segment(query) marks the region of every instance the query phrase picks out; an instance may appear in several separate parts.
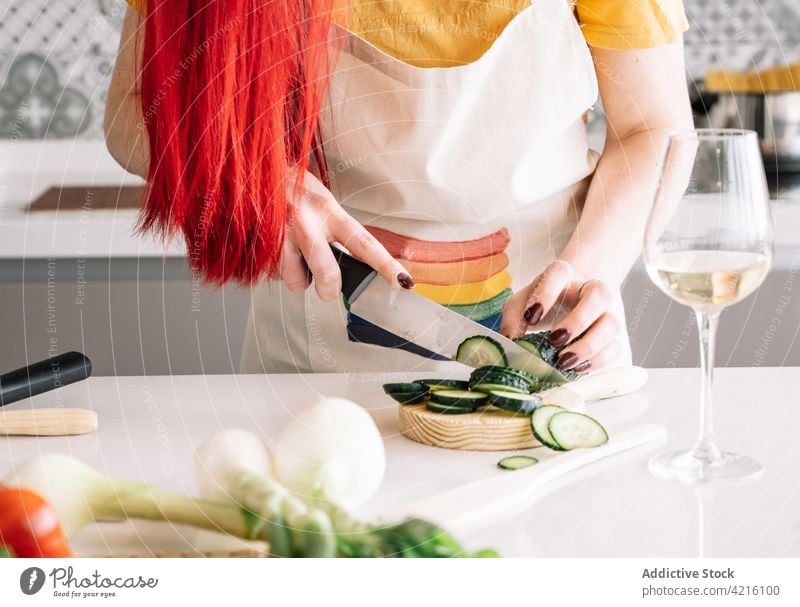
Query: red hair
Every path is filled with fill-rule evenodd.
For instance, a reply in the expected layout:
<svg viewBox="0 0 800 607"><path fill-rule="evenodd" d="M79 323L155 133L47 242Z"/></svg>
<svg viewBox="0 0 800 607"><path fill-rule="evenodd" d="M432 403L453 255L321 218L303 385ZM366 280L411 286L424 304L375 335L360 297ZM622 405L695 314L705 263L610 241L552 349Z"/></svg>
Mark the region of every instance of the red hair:
<svg viewBox="0 0 800 607"><path fill-rule="evenodd" d="M232 280L247 285L278 270L286 226L292 215L291 195L298 192L312 155L322 164L318 133L318 116L327 86L329 73L329 31L333 0L148 0L141 74L141 96L143 116L149 138L150 159L146 200L140 223L143 230L155 230L165 237L182 232L192 269L210 283L221 284Z"/></svg>

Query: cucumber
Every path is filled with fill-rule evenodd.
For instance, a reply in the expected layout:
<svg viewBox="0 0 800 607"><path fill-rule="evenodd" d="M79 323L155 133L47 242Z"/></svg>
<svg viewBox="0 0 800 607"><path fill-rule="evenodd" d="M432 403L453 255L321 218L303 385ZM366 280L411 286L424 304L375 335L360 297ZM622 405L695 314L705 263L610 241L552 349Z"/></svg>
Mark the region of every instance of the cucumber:
<svg viewBox="0 0 800 607"><path fill-rule="evenodd" d="M474 410L486 402L488 394L476 391L452 390L437 390L430 393L430 402L439 405L454 407L466 407Z"/></svg>
<svg viewBox="0 0 800 607"><path fill-rule="evenodd" d="M538 459L534 457L522 455L516 455L507 457L506 457L497 462L497 466L502 469L511 470L517 470L528 467L537 463L538 463Z"/></svg>
<svg viewBox="0 0 800 607"><path fill-rule="evenodd" d="M563 450L569 450L581 448L592 448L605 444L608 440L608 434L602 425L595 419L585 414L569 411L562 411L550 417L547 428L550 435Z"/></svg>
<svg viewBox="0 0 800 607"><path fill-rule="evenodd" d="M531 426L533 434L537 440L545 446L555 450L564 450L559 443L555 441L549 430L549 421L553 416L566 411L562 407L551 405L544 405L535 409L531 417Z"/></svg>
<svg viewBox="0 0 800 607"><path fill-rule="evenodd" d="M427 393L411 392L394 392L387 394L394 400L403 405L419 404L425 401L427 397Z"/></svg>
<svg viewBox="0 0 800 607"><path fill-rule="evenodd" d="M431 401L426 402L426 408L430 411L442 414L462 414L471 413L476 410L470 406L453 406L445 405Z"/></svg>
<svg viewBox="0 0 800 607"><path fill-rule="evenodd" d="M466 339L459 345L455 357L456 361L472 367L479 367L487 365L491 365L508 366L508 361L505 352L501 345L497 341L485 336L475 336Z"/></svg>
<svg viewBox="0 0 800 607"><path fill-rule="evenodd" d="M421 379L414 382L428 387L430 391L439 390L469 390L468 382L463 380L441 379Z"/></svg>
<svg viewBox="0 0 800 607"><path fill-rule="evenodd" d="M523 337L512 340L519 346L541 359L542 355L538 347Z"/></svg>
<svg viewBox="0 0 800 607"><path fill-rule="evenodd" d="M537 408L542 405L542 399L536 395L530 394L521 394L513 392L503 391L490 391L488 399L489 404L501 409L517 413L530 414Z"/></svg>
<svg viewBox="0 0 800 607"><path fill-rule="evenodd" d="M415 404L424 401L429 392L429 388L421 383L414 382L408 383L391 383L383 385L384 392L399 403L404 404Z"/></svg>
<svg viewBox="0 0 800 607"><path fill-rule="evenodd" d="M492 366L484 366L473 371L470 376L469 384L473 389L482 384L491 384L493 387L487 389L509 390L522 393L526 393L530 392L530 381L515 371L509 371L506 367Z"/></svg>
<svg viewBox="0 0 800 607"><path fill-rule="evenodd" d="M528 390L524 387L513 385L509 385L506 383L493 383L490 381L485 381L471 386L471 389L487 393L495 391L511 392L522 395L527 395L529 394Z"/></svg>

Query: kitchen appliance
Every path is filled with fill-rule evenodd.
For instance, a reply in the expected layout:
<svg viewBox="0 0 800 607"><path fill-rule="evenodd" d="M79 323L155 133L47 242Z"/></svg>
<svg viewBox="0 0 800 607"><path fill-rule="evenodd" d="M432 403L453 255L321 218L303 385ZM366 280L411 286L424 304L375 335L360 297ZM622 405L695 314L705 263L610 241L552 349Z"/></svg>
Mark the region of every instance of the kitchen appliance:
<svg viewBox="0 0 800 607"><path fill-rule="evenodd" d="M342 276L342 292L347 301L350 313L382 328L429 353L453 359L460 344L469 337L484 336L493 339L504 349L509 362L509 366L530 372L543 381L565 383L567 379L556 369L509 339L412 291L394 288L384 280L369 266L357 260L333 245L333 252L340 267Z"/></svg>

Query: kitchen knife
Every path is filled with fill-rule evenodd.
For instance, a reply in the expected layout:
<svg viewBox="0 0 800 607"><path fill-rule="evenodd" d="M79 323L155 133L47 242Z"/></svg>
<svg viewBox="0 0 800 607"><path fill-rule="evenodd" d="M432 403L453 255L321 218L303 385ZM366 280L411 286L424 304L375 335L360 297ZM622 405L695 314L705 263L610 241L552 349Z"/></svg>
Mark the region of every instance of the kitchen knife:
<svg viewBox="0 0 800 607"><path fill-rule="evenodd" d="M336 247L331 246L341 270L342 278L342 292L346 299L351 313L409 342L436 354L453 359L460 344L469 337L480 336L489 337L501 345L509 361L509 366L530 372L543 381L563 383L567 380L560 372L540 358L504 336L412 291L392 287L369 266L357 260Z"/></svg>
<svg viewBox="0 0 800 607"><path fill-rule="evenodd" d="M6 405L39 394L85 379L91 375L92 365L88 357L79 352L71 351L0 375L0 406Z"/></svg>

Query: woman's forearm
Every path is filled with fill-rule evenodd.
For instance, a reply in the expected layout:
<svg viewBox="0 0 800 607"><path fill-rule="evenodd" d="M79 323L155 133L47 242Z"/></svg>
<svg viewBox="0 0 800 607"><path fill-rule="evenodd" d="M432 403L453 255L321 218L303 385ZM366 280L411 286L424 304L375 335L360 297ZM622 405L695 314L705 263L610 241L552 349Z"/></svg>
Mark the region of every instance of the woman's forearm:
<svg viewBox="0 0 800 607"><path fill-rule="evenodd" d="M653 129L630 134L622 139L609 141L596 169L577 228L560 256L572 265L577 275L602 280L615 289L619 286L640 254L644 230L653 196L657 186L664 147L670 129Z"/></svg>

